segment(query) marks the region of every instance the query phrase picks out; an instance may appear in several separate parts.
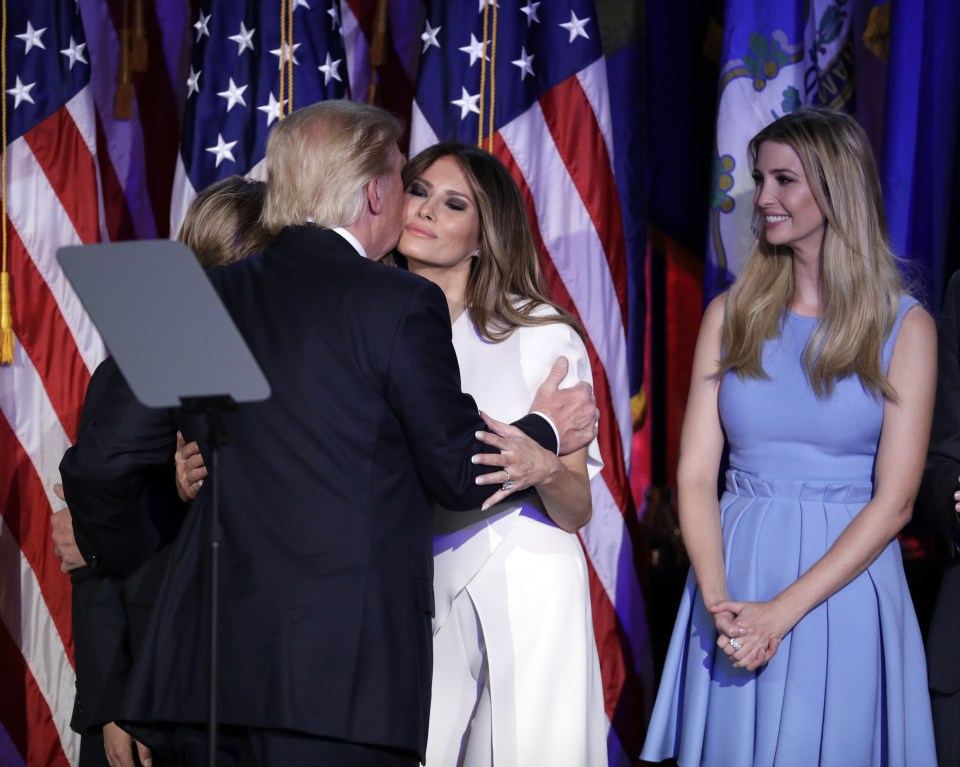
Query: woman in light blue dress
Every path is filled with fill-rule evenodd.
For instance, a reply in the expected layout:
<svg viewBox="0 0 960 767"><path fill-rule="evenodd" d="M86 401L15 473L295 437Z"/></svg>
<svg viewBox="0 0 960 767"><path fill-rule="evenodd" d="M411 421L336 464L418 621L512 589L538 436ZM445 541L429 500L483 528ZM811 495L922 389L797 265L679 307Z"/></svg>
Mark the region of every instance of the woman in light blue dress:
<svg viewBox="0 0 960 767"><path fill-rule="evenodd" d="M830 110L810 108L787 114L750 141L758 244L733 288L708 305L698 341L678 467L679 521L692 566L666 660L662 681L641 758L655 762L672 757L687 765L895 765L917 767L936 764L922 642L905 580L896 534L910 516L922 472L930 427L936 375L936 339L932 318L904 291L887 237L877 170L866 135L851 117ZM729 448L729 467L719 503L716 481L725 445Z"/></svg>

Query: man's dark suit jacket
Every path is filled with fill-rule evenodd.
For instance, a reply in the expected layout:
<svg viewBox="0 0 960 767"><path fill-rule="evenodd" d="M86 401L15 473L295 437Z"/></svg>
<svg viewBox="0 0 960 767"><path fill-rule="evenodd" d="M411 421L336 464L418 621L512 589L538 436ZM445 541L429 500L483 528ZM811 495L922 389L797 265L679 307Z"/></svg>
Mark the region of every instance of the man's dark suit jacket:
<svg viewBox="0 0 960 767"><path fill-rule="evenodd" d="M932 617L927 642L928 670L931 690L951 694L960 690L960 560L953 549L960 540L953 496L958 487L960 474L960 272L956 272L950 280L942 309L939 325L938 381L932 433L925 470L914 512L915 519L933 529L945 557L952 557L946 567Z"/></svg>
<svg viewBox="0 0 960 767"><path fill-rule="evenodd" d="M481 469L468 459L482 448L474 433L485 428L472 397L462 394L447 305L440 288L414 275L364 259L337 233L310 226L284 229L265 252L210 273L210 277L268 379L273 394L266 402L241 405L226 421L232 442L220 452L219 477L223 545L220 550L220 722L227 724L292 731L424 753L431 684L431 617L433 610L431 532L433 500L452 510L478 507L493 491L474 482ZM174 547L142 656L136 660L127 720L204 723L207 713L207 539L213 483L207 480ZM527 416L528 425L550 431L541 417Z"/></svg>
<svg viewBox="0 0 960 767"><path fill-rule="evenodd" d="M96 369L90 381L82 410L77 443L67 450L59 466L66 500L71 512L77 544L88 565L73 572L73 621L77 679L77 693L71 726L82 735L99 734L103 725L116 717L131 656L146 629L146 619L159 582L159 561L147 564L151 557L174 538L187 508L177 497L174 481L175 428L167 412L148 409L137 402L112 358L108 358Z"/></svg>

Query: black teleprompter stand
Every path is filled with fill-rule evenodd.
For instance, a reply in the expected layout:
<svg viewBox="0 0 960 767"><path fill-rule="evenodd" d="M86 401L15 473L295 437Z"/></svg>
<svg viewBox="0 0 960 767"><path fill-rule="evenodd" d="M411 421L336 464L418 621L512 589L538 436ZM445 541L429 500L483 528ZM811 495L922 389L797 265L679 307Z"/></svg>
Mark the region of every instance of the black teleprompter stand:
<svg viewBox="0 0 960 767"><path fill-rule="evenodd" d="M66 247L58 251L59 261L137 399L149 408L178 408L205 416L212 477L210 612L209 765L216 766L218 730L217 697L219 612L219 550L221 539L218 470L219 450L229 442L223 415L241 403L264 400L271 394L267 380L192 252L181 243L163 240Z"/></svg>
<svg viewBox="0 0 960 767"><path fill-rule="evenodd" d="M219 551L221 540L219 496L219 474L218 469L220 448L226 446L230 440L223 417L225 413L235 410L238 405L229 394L200 397L181 397L183 413L202 415L206 423L210 462L210 473L213 479L209 541L210 545L210 614L210 655L208 713L208 765L215 767L217 761L218 725L217 698L219 659Z"/></svg>

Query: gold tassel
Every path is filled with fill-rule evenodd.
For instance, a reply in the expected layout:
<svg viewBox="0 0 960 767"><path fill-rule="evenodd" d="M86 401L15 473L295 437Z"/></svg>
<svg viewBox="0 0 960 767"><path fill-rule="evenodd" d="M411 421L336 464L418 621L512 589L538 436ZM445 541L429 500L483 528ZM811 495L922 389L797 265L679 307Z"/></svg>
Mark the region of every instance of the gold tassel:
<svg viewBox="0 0 960 767"><path fill-rule="evenodd" d="M295 37L294 32L294 13L295 9L291 0L287 0L289 10L286 17L288 48L289 53L286 71L287 76L288 98L288 105L287 114L290 114L294 109L294 41Z"/></svg>
<svg viewBox="0 0 960 767"><path fill-rule="evenodd" d="M114 109L115 116L120 119L131 119L133 114L133 88L130 61L131 55L131 32L128 21L128 12L129 0L125 0L123 11L123 21L120 33L120 40L119 63L117 73L117 89L115 94Z"/></svg>
<svg viewBox="0 0 960 767"><path fill-rule="evenodd" d="M0 277L0 365L9 365L13 362L14 344L14 337L12 321L11 300L9 285L9 276L8 272L1 272Z"/></svg>
<svg viewBox="0 0 960 767"><path fill-rule="evenodd" d="M488 152L494 153L494 121L496 90L496 56L498 24L498 4L497 0L492 0L493 8L490 73L490 90L488 124ZM481 52L485 54L485 49Z"/></svg>
<svg viewBox="0 0 960 767"><path fill-rule="evenodd" d="M287 79L286 75L288 66L292 68L293 45L292 36L288 30L288 20L292 15L294 9L290 8L290 0L280 0L280 61L279 84L279 118L281 119L292 110L292 87L289 96L286 91ZM287 56L289 50L289 62Z"/></svg>
<svg viewBox="0 0 960 767"><path fill-rule="evenodd" d="M478 125L478 130L477 147L483 149L484 130L485 102L484 97L486 90L487 62L486 50L489 39L489 4L490 0L486 0L484 4L483 15L483 33L481 41L480 72L480 77Z"/></svg>
<svg viewBox="0 0 960 767"><path fill-rule="evenodd" d="M648 403L645 388L641 388L639 392L631 397L631 417L634 431L642 428L647 416L647 407Z"/></svg>
<svg viewBox="0 0 960 767"><path fill-rule="evenodd" d="M366 100L368 104L376 104L380 70L386 65L387 36L387 0L377 0L371 40L369 48L369 55L371 70L370 83L368 87Z"/></svg>
<svg viewBox="0 0 960 767"><path fill-rule="evenodd" d="M146 72L148 68L149 47L145 29L143 0L134 0L134 31L131 49L131 67L134 72Z"/></svg>
<svg viewBox="0 0 960 767"><path fill-rule="evenodd" d="M875 6L870 10L867 27L863 35L863 41L866 48L879 58L886 61L889 55L891 31L891 20L892 2L888 0Z"/></svg>
<svg viewBox="0 0 960 767"><path fill-rule="evenodd" d="M7 216L7 102L5 98L0 106L0 140L0 201L0 248L0 365L6 366L12 364L14 356L14 339L8 266ZM3 0L0 12L0 81L5 89L7 81L6 54L8 25L7 14L7 1Z"/></svg>

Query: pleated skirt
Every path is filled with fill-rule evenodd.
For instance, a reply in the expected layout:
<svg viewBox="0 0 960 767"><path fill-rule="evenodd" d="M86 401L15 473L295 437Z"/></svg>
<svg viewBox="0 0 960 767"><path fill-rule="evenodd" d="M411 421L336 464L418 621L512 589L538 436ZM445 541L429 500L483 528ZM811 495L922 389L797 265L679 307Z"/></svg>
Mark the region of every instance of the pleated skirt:
<svg viewBox="0 0 960 767"><path fill-rule="evenodd" d="M718 633L701 599L693 572L689 574L665 662L662 679L641 758L652 762L676 757L680 765L808 767L818 765L923 767L936 762L923 644L904 574L899 544L895 539L864 572L806 615L783 639L772 661L754 672L735 668L716 644ZM871 498L872 485L763 479L731 469L721 501L724 558L731 598L738 601L769 601L817 562Z"/></svg>

